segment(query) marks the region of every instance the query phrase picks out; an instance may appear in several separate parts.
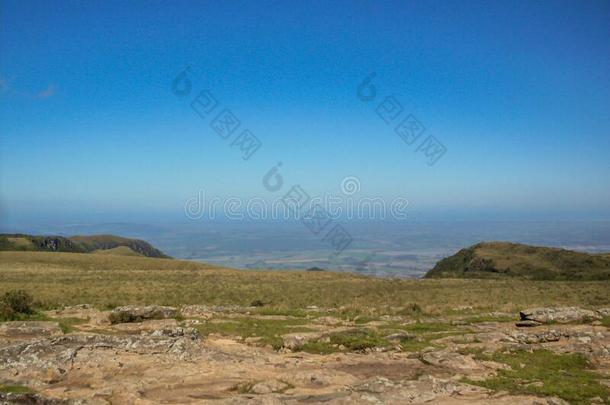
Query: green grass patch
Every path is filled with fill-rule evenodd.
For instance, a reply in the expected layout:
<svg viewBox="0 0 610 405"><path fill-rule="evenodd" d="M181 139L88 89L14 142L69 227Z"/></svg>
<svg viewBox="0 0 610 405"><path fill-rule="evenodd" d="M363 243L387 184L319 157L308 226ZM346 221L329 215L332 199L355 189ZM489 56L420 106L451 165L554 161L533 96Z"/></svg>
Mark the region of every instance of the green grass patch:
<svg viewBox="0 0 610 405"><path fill-rule="evenodd" d="M601 324L606 327L609 328L610 328L610 316L606 316L601 320Z"/></svg>
<svg viewBox="0 0 610 405"><path fill-rule="evenodd" d="M42 312L34 312L30 314L18 314L18 316L14 316L11 320L0 319L0 322L17 321L36 321L57 322L60 328L64 334L70 333L75 330L74 326L76 325L85 323L89 321L89 318L85 319L81 318L61 317L57 318L50 317Z"/></svg>
<svg viewBox="0 0 610 405"><path fill-rule="evenodd" d="M417 352L421 351L426 348L429 347L439 348L440 346L431 343L429 339L416 338L412 340L402 342L400 345L401 349L406 352Z"/></svg>
<svg viewBox="0 0 610 405"><path fill-rule="evenodd" d="M335 333L330 335L330 345L341 345L350 351L362 351L369 348L389 346L391 344L378 334L368 330L354 330L356 331L342 332Z"/></svg>
<svg viewBox="0 0 610 405"><path fill-rule="evenodd" d="M262 307L254 309L253 314L259 315L270 316L286 316L300 318L304 318L311 314L306 311L302 309L296 308L289 308L267 307Z"/></svg>
<svg viewBox="0 0 610 405"><path fill-rule="evenodd" d="M0 384L0 392L5 393L33 393L34 391L28 387L16 385L6 385Z"/></svg>
<svg viewBox="0 0 610 405"><path fill-rule="evenodd" d="M9 318L0 318L0 322L21 321L48 321L50 318L41 312L34 312L30 314L17 313Z"/></svg>
<svg viewBox="0 0 610 405"><path fill-rule="evenodd" d="M471 323L494 322L514 322L518 321L518 316L500 316L485 314L463 318L462 320L467 323Z"/></svg>
<svg viewBox="0 0 610 405"><path fill-rule="evenodd" d="M398 315L413 317L419 317L424 315L424 312L420 305L416 303L408 303L408 304L399 310L394 313Z"/></svg>
<svg viewBox="0 0 610 405"><path fill-rule="evenodd" d="M380 326L380 328L385 329L403 330L409 332L420 334L430 333L451 331L455 330L455 327L447 323L435 322L426 322L416 321L418 322L407 324L392 322L390 322L385 325Z"/></svg>
<svg viewBox="0 0 610 405"><path fill-rule="evenodd" d="M338 352L362 352L369 348L386 347L393 345L380 334L371 330L364 329L360 330L345 331L333 333L323 339L306 342L300 350L310 353L319 354L328 354Z"/></svg>
<svg viewBox="0 0 610 405"><path fill-rule="evenodd" d="M435 340L450 336L461 336L471 334L471 332L454 330L453 331L449 331L428 333L417 336L417 338L409 340L405 340L401 342L400 346L403 351L414 352L418 352L428 347L432 347L436 349L440 349L445 347L445 344L435 343ZM471 341L466 341L464 338L464 342L471 343ZM454 343L460 343L458 340Z"/></svg>
<svg viewBox="0 0 610 405"><path fill-rule="evenodd" d="M405 331L416 335L416 338L402 341L399 345L403 351L414 352L418 352L428 347L441 348L444 346L432 341L450 336L470 334L471 332L467 330L457 328L447 323L437 322L417 322L409 324L391 323L379 327L384 336L399 330Z"/></svg>
<svg viewBox="0 0 610 405"><path fill-rule="evenodd" d="M379 318L374 316L365 315L362 315L355 317L353 320L355 324L360 325L366 324L370 322L377 321L379 320Z"/></svg>
<svg viewBox="0 0 610 405"><path fill-rule="evenodd" d="M589 404L592 397L600 397L606 401L610 394L610 389L600 384L600 376L592 371L586 358L580 354L558 354L545 350L537 350L533 352L519 351L508 353L498 353L488 354L472 351L476 358L490 360L507 364L513 369L509 370L499 370L497 376L483 381L464 380L470 384L477 385L496 391L506 391L513 394L523 394L545 396L557 396L573 404Z"/></svg>
<svg viewBox="0 0 610 405"><path fill-rule="evenodd" d="M47 320L51 321L58 322L59 326L64 334L71 333L76 329L73 326L89 322L89 318L85 319L81 318L75 318L67 317L65 318L48 318Z"/></svg>
<svg viewBox="0 0 610 405"><path fill-rule="evenodd" d="M338 352L342 351L338 347L333 345L329 342L324 341L320 340L315 340L304 343L300 350L308 353L317 354L329 354Z"/></svg>
<svg viewBox="0 0 610 405"><path fill-rule="evenodd" d="M232 318L217 322L208 322L204 324L196 325L196 327L202 335L208 335L212 333L216 333L226 336L238 336L242 338L256 337L260 337L260 344L265 345L270 345L276 350L282 347L283 343L281 335L296 332L307 332L312 330L305 327L306 321L302 319L276 320L274 319L261 319L242 317L244 318Z"/></svg>

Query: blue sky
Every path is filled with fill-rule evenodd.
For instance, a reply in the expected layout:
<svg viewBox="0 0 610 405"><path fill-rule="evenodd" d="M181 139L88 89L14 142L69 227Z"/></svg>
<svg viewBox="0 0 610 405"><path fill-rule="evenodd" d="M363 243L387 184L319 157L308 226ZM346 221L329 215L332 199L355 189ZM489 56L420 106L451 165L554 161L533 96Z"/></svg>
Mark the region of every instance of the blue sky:
<svg viewBox="0 0 610 405"><path fill-rule="evenodd" d="M0 208L5 221L24 215L109 218L137 213L181 214L185 200L203 188L209 195L270 198L260 179L279 160L288 184L301 184L312 194L338 192L344 176L358 176L363 196L407 197L413 210L479 212L555 213L571 216L608 216L610 209L610 4L606 1L469 2L408 1L292 2L122 1L0 1ZM264 144L248 162L188 106L191 98L202 89L208 89L223 107L229 108ZM425 156L401 140L375 113L376 106L390 94L401 102L405 114L412 113L448 150L434 166L427 165ZM171 92L172 80L188 65L194 93L180 98ZM370 73L375 72L376 99L366 104L355 95L358 85Z"/></svg>

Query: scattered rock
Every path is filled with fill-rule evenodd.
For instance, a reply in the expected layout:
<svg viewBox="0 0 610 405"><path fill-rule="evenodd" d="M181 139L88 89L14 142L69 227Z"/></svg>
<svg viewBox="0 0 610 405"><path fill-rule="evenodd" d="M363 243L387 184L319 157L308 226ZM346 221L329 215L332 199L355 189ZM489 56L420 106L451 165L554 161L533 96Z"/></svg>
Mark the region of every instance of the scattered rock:
<svg viewBox="0 0 610 405"><path fill-rule="evenodd" d="M451 309L454 311L466 311L473 310L473 307L469 305L461 305L463 306L458 306Z"/></svg>
<svg viewBox="0 0 610 405"><path fill-rule="evenodd" d="M192 318L200 318L208 320L213 318L214 311L208 306L202 305L188 305L181 308L180 313L183 317Z"/></svg>
<svg viewBox="0 0 610 405"><path fill-rule="evenodd" d="M541 343L556 342L562 339L566 339L571 336L567 332L554 330L550 330L542 332L530 334L522 333L514 333L510 336L517 342L523 344L536 344Z"/></svg>
<svg viewBox="0 0 610 405"><path fill-rule="evenodd" d="M13 404L36 405L75 405L86 404L88 401L61 399L45 397L36 393L6 393L0 392L0 404Z"/></svg>
<svg viewBox="0 0 610 405"><path fill-rule="evenodd" d="M562 399L495 392L460 382L463 377L476 382L487 379L510 366L462 353L461 348L488 353L516 350L534 350L541 346L556 353L581 353L589 359L596 372L606 376L610 367L610 331L605 328L586 325L541 326L534 329L515 329L512 323L474 323L460 330L473 333L449 335L440 333L432 346L413 353L400 352L395 343L419 337L404 330L369 325L366 329L351 325L335 316L309 317L303 326L315 331L283 335L284 347L279 352L260 346L261 337L253 336L241 340L211 334L202 345L197 329L185 326L199 323L238 322L247 315L242 306L235 312L224 307L190 306L182 308L183 317L187 312L194 317L178 323L175 319L145 319L156 311L130 306L128 314L141 322L117 324L100 328L94 320L99 316L108 317L108 313L84 306L75 306L50 315L84 318L78 333L63 335L57 323L33 322L0 323L0 381L33 388L36 393L0 393L0 403L52 404L153 403L209 403L265 405L288 403L377 403L406 404L410 403L567 405ZM310 340L329 342L333 334L362 332L366 330L393 342L388 352L376 346L354 354L339 344L334 345L339 352L321 355L298 351ZM288 318L263 317L256 313L249 318L263 321ZM540 381L529 380L523 382L535 388L541 385ZM541 325L538 321L526 318L523 325ZM157 316L173 316L175 310L170 308ZM326 308L323 315L336 315ZM379 317L389 325L392 319ZM610 380L606 378L601 383L610 386ZM599 397L587 401L595 403Z"/></svg>
<svg viewBox="0 0 610 405"><path fill-rule="evenodd" d="M286 383L282 381L276 380L266 381L257 383L253 385L249 392L256 394L267 394L272 393L281 392L289 388L291 386Z"/></svg>
<svg viewBox="0 0 610 405"><path fill-rule="evenodd" d="M597 310L597 313L603 317L610 316L610 307L606 308L601 308Z"/></svg>
<svg viewBox="0 0 610 405"><path fill-rule="evenodd" d="M122 323L116 324L111 326L111 330L122 333L135 334L149 334L157 330L165 329L178 328L178 322L174 319L156 319L154 320L148 320L140 322L134 323Z"/></svg>
<svg viewBox="0 0 610 405"><path fill-rule="evenodd" d="M361 391L373 393L383 393L396 386L393 382L386 378L377 376L365 382L352 388L356 391Z"/></svg>
<svg viewBox="0 0 610 405"><path fill-rule="evenodd" d="M158 306L155 305L151 306L140 307L130 306L116 307L109 315L109 319L112 324L136 322L142 322L143 320L172 318L176 316L177 312L176 308L164 306Z"/></svg>
<svg viewBox="0 0 610 405"><path fill-rule="evenodd" d="M343 325L344 321L338 318L330 316L324 316L318 318L313 321L314 323L329 326L334 326Z"/></svg>
<svg viewBox="0 0 610 405"><path fill-rule="evenodd" d="M282 336L283 340L283 347L292 350L292 351L301 349L307 342L320 338L325 334L320 332L312 332L310 333L295 333L287 334Z"/></svg>
<svg viewBox="0 0 610 405"><path fill-rule="evenodd" d="M528 320L546 324L549 323L561 323L584 322L589 322L595 320L601 319L601 315L597 312L590 310L583 309L575 307L559 307L557 308L537 308L522 310L520 313L520 317L522 321Z"/></svg>
<svg viewBox="0 0 610 405"><path fill-rule="evenodd" d="M524 321L520 321L515 324L518 327L534 327L542 325L541 323L533 320L522 320Z"/></svg>
<svg viewBox="0 0 610 405"><path fill-rule="evenodd" d="M59 370L59 375L76 357L83 350L89 351L103 349L141 354L168 354L183 359L196 352L198 335L194 331L183 330L170 333L162 331L149 336L117 335L93 335L75 334L29 341L0 348L0 370L7 369L13 370L19 373L27 369L41 372L50 369Z"/></svg>
<svg viewBox="0 0 610 405"><path fill-rule="evenodd" d="M191 340L198 340L200 337L198 330L191 328L176 327L172 328L165 328L156 330L150 333L149 336L156 337L163 337L178 338L185 337Z"/></svg>
<svg viewBox="0 0 610 405"><path fill-rule="evenodd" d="M482 367L471 357L462 355L458 353L446 350L439 350L435 351L429 352L422 354L421 359L424 363L436 366L460 370L468 370L481 369Z"/></svg>
<svg viewBox="0 0 610 405"><path fill-rule="evenodd" d="M403 331L399 331L386 336L385 335L385 339L391 341L391 342L400 343L405 341L412 340L416 338L416 335L408 333L409 332Z"/></svg>
<svg viewBox="0 0 610 405"><path fill-rule="evenodd" d="M48 337L53 336L62 335L63 333L57 322L35 321L13 321L11 322L6 322L0 323L0 338L18 339Z"/></svg>

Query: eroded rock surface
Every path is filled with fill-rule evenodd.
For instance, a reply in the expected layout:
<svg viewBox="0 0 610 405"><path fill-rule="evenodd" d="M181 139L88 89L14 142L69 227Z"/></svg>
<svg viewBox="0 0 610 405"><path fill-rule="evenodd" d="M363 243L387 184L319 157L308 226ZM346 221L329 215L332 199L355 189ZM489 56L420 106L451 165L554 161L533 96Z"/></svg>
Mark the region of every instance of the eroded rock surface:
<svg viewBox="0 0 610 405"><path fill-rule="evenodd" d="M544 349L558 353L581 353L587 357L600 375L610 375L610 332L605 326L580 323L571 314L561 319L571 319L569 324L539 325L532 328L519 328L511 321L470 323L465 319L434 319L433 329L422 334L412 320L395 317L368 322L365 329L351 321L327 315L326 310L318 310L320 316L311 320L286 316L247 315L248 311L241 308L192 306L181 310L185 320L172 319L175 310L160 306L163 319L148 319L149 314L158 314L160 310L119 309L135 315L140 322L111 324L99 322L110 314L84 305L51 312L53 316L84 319L70 333L62 334L57 322L0 323L0 385L27 386L33 393L0 393L0 403L51 404L207 404L290 404L313 403L338 404L532 404L563 405L568 403L559 398L509 394L489 390L471 383L491 378L510 368L507 364L482 359L472 353ZM224 320L229 331L245 319L274 325L291 320L307 331L282 334L283 348L274 351L262 336L209 334L201 333ZM298 349L308 342L328 343L328 335L353 332L373 333L391 344L383 350L372 349L352 351L341 348L330 354L306 353ZM438 327L440 321L448 330ZM2 333L10 338L1 339Z"/></svg>
<svg viewBox="0 0 610 405"><path fill-rule="evenodd" d="M63 334L62 330L57 322L35 321L15 321L9 322L0 323L0 340L5 339L19 339L36 338L61 335Z"/></svg>
<svg viewBox="0 0 610 405"><path fill-rule="evenodd" d="M154 306L137 307L133 306L116 307L109 315L109 319L112 324L122 323L139 322L152 319L166 319L175 317L178 313L177 309L172 307L154 305Z"/></svg>
<svg viewBox="0 0 610 405"><path fill-rule="evenodd" d="M522 321L534 321L542 324L555 323L564 323L585 322L600 319L603 317L596 311L574 307L559 307L557 308L536 308L521 310L520 315Z"/></svg>

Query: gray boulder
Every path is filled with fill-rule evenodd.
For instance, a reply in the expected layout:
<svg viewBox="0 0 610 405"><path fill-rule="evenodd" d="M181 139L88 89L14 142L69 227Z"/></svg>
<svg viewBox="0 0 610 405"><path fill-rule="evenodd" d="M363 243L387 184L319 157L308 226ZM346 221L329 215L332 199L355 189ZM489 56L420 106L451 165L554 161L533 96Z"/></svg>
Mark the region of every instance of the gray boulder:
<svg viewBox="0 0 610 405"><path fill-rule="evenodd" d="M588 322L601 319L601 316L595 311L573 307L566 307L548 308L540 307L542 308L537 308L522 310L520 313L520 317L522 321L533 321L544 324L555 323L577 323Z"/></svg>
<svg viewBox="0 0 610 405"><path fill-rule="evenodd" d="M165 319L177 317L178 312L176 308L164 306L158 306L155 305L151 306L140 307L132 306L116 307L109 315L109 319L112 324L122 323L139 322L152 319Z"/></svg>
<svg viewBox="0 0 610 405"><path fill-rule="evenodd" d="M416 338L416 335L408 333L409 332L403 331L398 331L396 332L386 336L385 337L386 340L397 343L401 343L405 341L412 340Z"/></svg>

